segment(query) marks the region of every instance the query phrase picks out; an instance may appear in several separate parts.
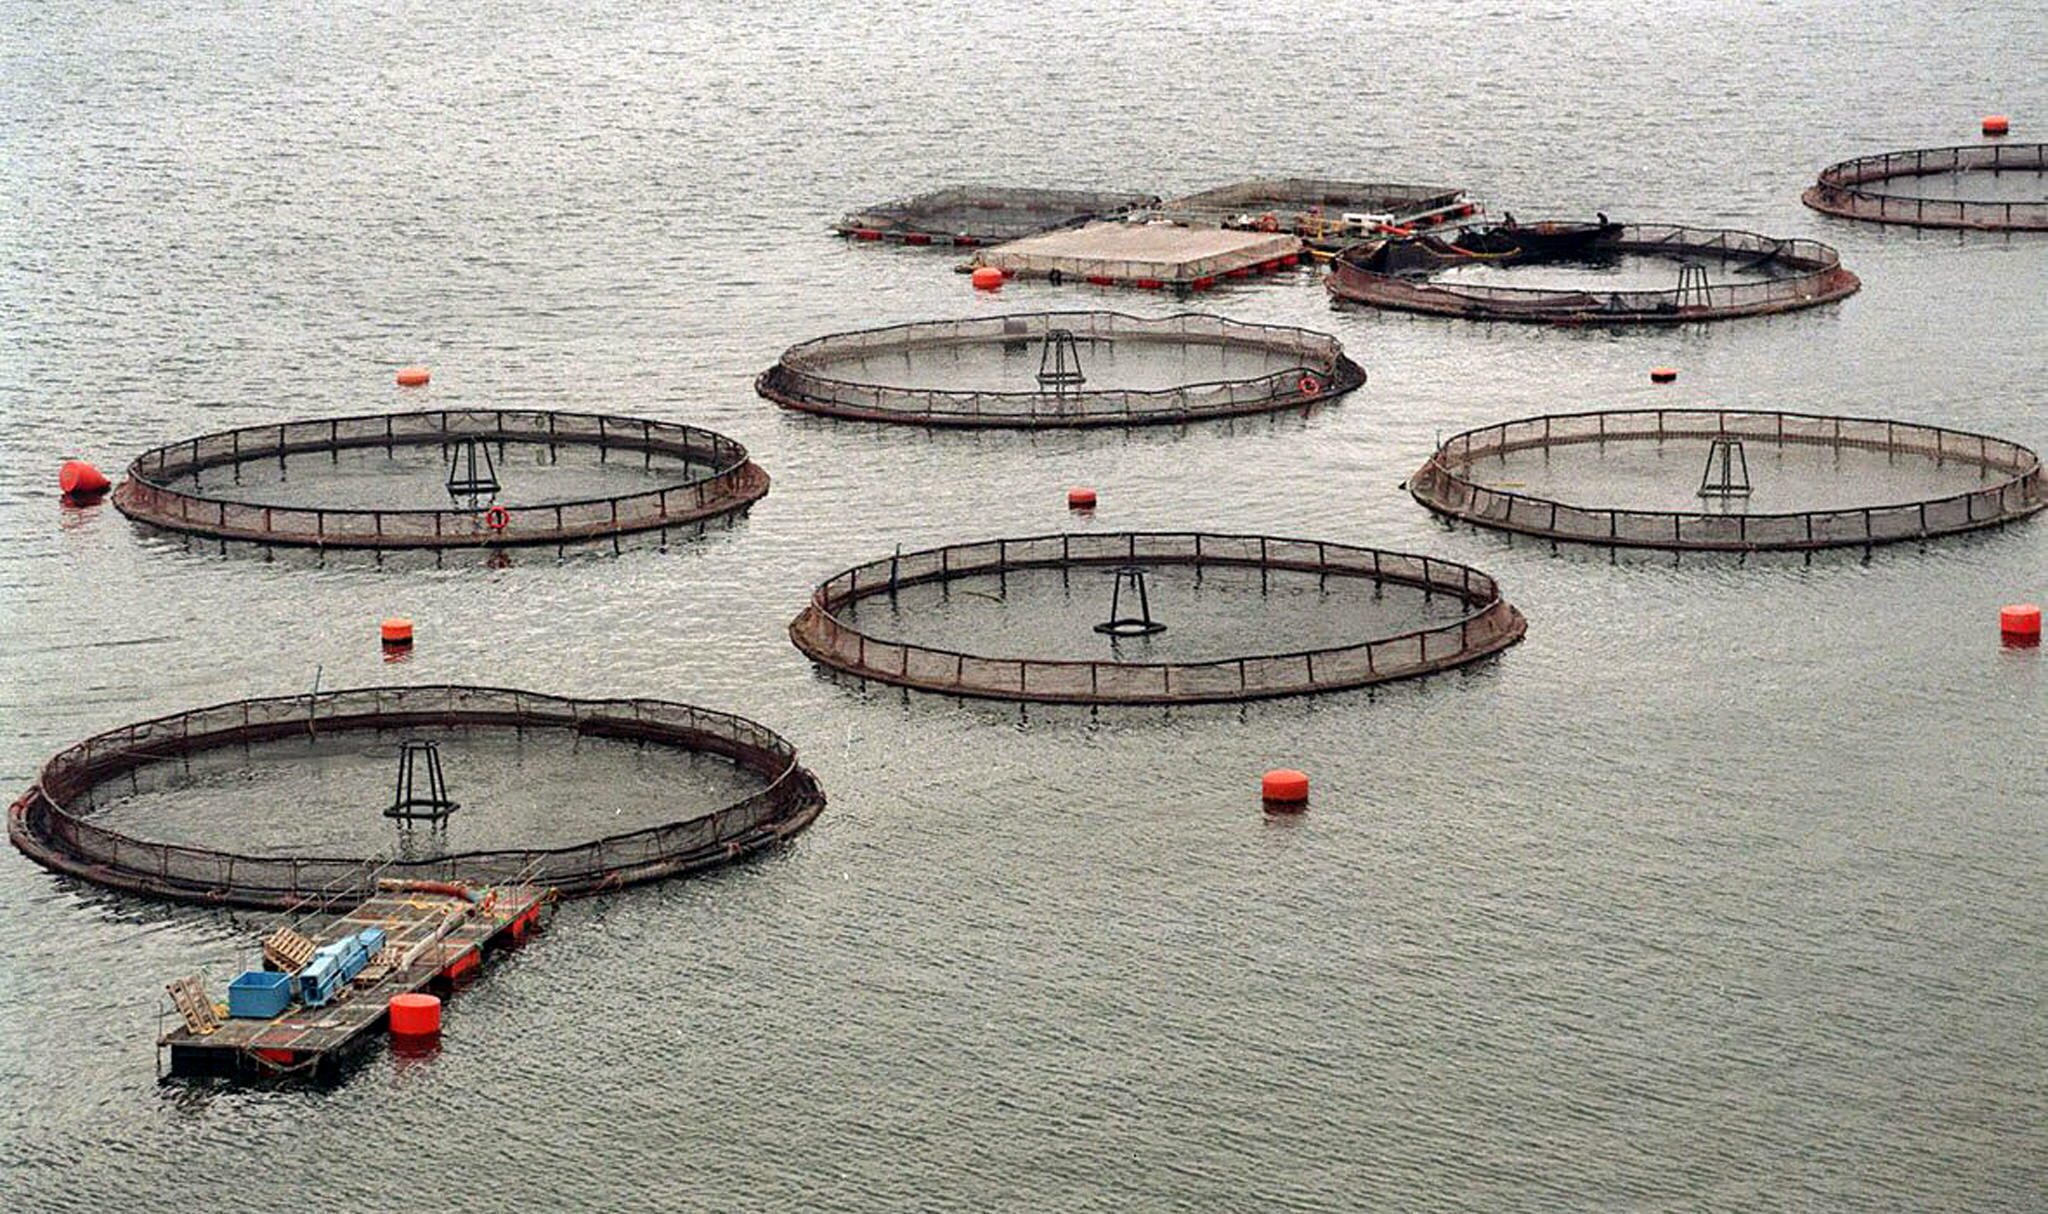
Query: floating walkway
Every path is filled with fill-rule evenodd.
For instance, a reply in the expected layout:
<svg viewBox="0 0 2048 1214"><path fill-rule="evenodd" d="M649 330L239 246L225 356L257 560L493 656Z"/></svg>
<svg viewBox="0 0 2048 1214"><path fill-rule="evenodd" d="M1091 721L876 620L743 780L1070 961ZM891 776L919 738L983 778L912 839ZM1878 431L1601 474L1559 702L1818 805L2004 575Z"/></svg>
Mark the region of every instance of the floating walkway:
<svg viewBox="0 0 2048 1214"><path fill-rule="evenodd" d="M477 888L434 882L385 881L372 896L348 912L299 923L288 930L316 947L344 940L373 927L384 932L384 945L367 968L339 988L332 1002L320 1007L291 1006L269 1019L226 1018L212 1004L190 998L199 989L189 981L170 984L186 1021L158 1037L160 1073L166 1051L171 1078L269 1079L298 1076L333 1079L347 1059L373 1044L387 1023L392 998L433 988L449 992L479 972L487 958L523 942L541 923L553 902L549 890L523 884ZM267 964L274 950L266 943Z"/></svg>

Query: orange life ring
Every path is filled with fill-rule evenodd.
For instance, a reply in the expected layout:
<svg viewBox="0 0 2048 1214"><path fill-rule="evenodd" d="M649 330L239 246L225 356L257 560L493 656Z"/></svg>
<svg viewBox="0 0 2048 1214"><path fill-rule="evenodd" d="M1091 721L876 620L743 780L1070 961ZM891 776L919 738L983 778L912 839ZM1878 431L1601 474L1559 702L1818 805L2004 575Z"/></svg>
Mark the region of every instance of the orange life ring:
<svg viewBox="0 0 2048 1214"><path fill-rule="evenodd" d="M1320 394L1322 387L1321 383L1314 375L1303 375L1298 382L1298 390L1303 397L1314 397Z"/></svg>
<svg viewBox="0 0 2048 1214"><path fill-rule="evenodd" d="M503 505L494 504L485 512L484 521L489 528L495 531L503 531L509 523L509 513Z"/></svg>

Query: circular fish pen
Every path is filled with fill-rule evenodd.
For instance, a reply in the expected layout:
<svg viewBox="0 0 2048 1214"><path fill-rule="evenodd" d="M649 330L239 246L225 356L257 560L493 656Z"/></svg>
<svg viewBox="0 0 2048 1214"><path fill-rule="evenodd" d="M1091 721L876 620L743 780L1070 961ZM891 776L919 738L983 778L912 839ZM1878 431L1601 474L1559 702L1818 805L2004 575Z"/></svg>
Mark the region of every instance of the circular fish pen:
<svg viewBox="0 0 2048 1214"><path fill-rule="evenodd" d="M1801 197L1807 207L1840 217L1917 227L2026 232L2048 231L2048 143L2007 144L1995 143L1891 152L1849 159L1826 167Z"/></svg>
<svg viewBox="0 0 2048 1214"><path fill-rule="evenodd" d="M232 702L124 726L79 742L53 756L8 814L14 846L47 868L107 887L192 902L270 908L361 900L381 878L542 885L566 895L591 894L724 863L796 835L824 809L824 793L788 743L763 726L729 714L651 699L577 700L517 690L463 686L386 687Z"/></svg>
<svg viewBox="0 0 2048 1214"><path fill-rule="evenodd" d="M1997 526L2029 516L2048 505L2048 487L2034 451L1994 437L1893 420L1763 411L1670 409L1562 414L1519 419L1462 433L1443 443L1407 486L1417 501L1440 514L1484 526L1548 538L1622 547L1743 552L1857 547L1928 538Z"/></svg>
<svg viewBox="0 0 2048 1214"><path fill-rule="evenodd" d="M850 568L820 585L790 627L791 640L816 663L859 678L936 693L1001 700L1100 705L1158 705L1230 702L1344 690L1427 674L1479 660L1521 640L1526 623L1488 574L1453 561L1329 542L1248 535L1173 532L1059 534L948 546L893 556ZM1275 650L1276 633L1297 643Z"/></svg>
<svg viewBox="0 0 2048 1214"><path fill-rule="evenodd" d="M1201 313L1145 318L1109 311L1073 311L912 323L819 337L792 347L756 381L758 393L785 408L845 419L951 427L1054 428L1172 424L1282 410L1330 401L1364 384L1365 373L1330 335L1292 327L1241 323Z"/></svg>
<svg viewBox="0 0 2048 1214"><path fill-rule="evenodd" d="M1386 247L1378 242L1349 249L1333 260L1326 287L1336 299L1387 309L1481 320L1563 324L1677 324L1788 312L1839 300L1860 289L1860 279L1841 266L1837 250L1812 240L1770 237L1732 229L1704 229L1662 224L1627 224L1586 244L1572 263L1553 261L1504 268L1476 259L1415 273L1385 269ZM1524 286L1530 278L1551 280Z"/></svg>
<svg viewBox="0 0 2048 1214"><path fill-rule="evenodd" d="M171 531L265 545L386 550L569 544L688 526L742 513L769 490L769 478L740 443L698 427L623 416L524 410L441 410L290 422L223 431L148 450L133 462L112 500L133 520Z"/></svg>

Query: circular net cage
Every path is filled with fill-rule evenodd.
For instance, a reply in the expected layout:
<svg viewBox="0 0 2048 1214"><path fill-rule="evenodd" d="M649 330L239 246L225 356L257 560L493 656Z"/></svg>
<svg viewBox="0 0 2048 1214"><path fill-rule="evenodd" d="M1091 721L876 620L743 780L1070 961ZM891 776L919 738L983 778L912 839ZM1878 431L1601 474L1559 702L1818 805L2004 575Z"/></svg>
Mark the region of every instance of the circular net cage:
<svg viewBox="0 0 2048 1214"><path fill-rule="evenodd" d="M2007 144L1996 143L1890 152L1842 161L1822 170L1816 182L1801 194L1803 203L1816 210L1848 218L1918 227L2014 231L2048 231L2048 143Z"/></svg>
<svg viewBox="0 0 2048 1214"><path fill-rule="evenodd" d="M1054 229L1077 226L1091 220L1117 218L1159 202L1157 196L1125 192L980 186L959 186L874 205L845 215L833 226L836 233L857 241L887 241L912 245L973 246L1012 240Z"/></svg>
<svg viewBox="0 0 2048 1214"><path fill-rule="evenodd" d="M706 429L639 418L550 411L443 410L288 422L209 434L147 451L132 463L113 500L129 518L176 532L269 545L388 550L562 544L689 526L739 514L767 492L770 480L741 444Z"/></svg>
<svg viewBox="0 0 2048 1214"><path fill-rule="evenodd" d="M1491 577L1471 567L1430 557L1328 542L1260 536L1178 532L1057 534L950 546L892 556L848 569L819 586L789 629L794 643L817 663L860 678L942 694L1015 701L1142 705L1229 702L1351 689L1426 674L1478 660L1521 640L1526 624Z"/></svg>
<svg viewBox="0 0 2048 1214"><path fill-rule="evenodd" d="M787 408L840 418L930 426L1048 428L1184 423L1313 405L1343 395L1365 383L1365 373L1330 335L1292 327L1248 324L1196 313L1144 318L1106 310L1020 314L907 324L820 337L792 347L756 381L761 395Z"/></svg>
<svg viewBox="0 0 2048 1214"><path fill-rule="evenodd" d="M1406 261L1397 255L1404 246L1375 241L1343 251L1332 263L1326 286L1336 299L1388 309L1492 321L1573 324L1675 324L1787 312L1838 300L1860 289L1860 279L1841 266L1836 249L1812 240L1770 237L1737 230L1696 228L1664 224L1618 224L1565 260L1506 266L1454 252Z"/></svg>
<svg viewBox="0 0 2048 1214"><path fill-rule="evenodd" d="M716 865L772 845L804 829L825 806L823 791L788 743L765 727L733 715L657 700L577 700L517 690L462 686L376 688L233 702L128 725L82 741L52 757L8 815L14 846L50 869L116 889L188 901L268 908L359 901L383 878L542 885L568 895L593 893Z"/></svg>
<svg viewBox="0 0 2048 1214"><path fill-rule="evenodd" d="M1551 538L1615 546L1680 550L1756 551L1864 547L1993 527L2029 516L2048 504L2040 461L2032 450L1990 436L1884 419L1760 411L1674 409L1577 413L1523 418L1459 434L1446 441L1408 483L1411 494L1430 510L1475 524Z"/></svg>

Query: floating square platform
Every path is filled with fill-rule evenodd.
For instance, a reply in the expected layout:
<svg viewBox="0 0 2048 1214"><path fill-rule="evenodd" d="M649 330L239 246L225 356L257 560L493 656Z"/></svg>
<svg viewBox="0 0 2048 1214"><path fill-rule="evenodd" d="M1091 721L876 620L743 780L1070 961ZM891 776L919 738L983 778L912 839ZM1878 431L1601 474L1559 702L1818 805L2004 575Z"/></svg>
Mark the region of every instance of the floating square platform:
<svg viewBox="0 0 2048 1214"><path fill-rule="evenodd" d="M1239 278L1298 265L1303 241L1291 234L1180 226L1166 223L1135 224L1100 222L1073 229L1041 234L990 248L977 255L972 265L996 267L1007 275L1148 289L1180 288L1203 290L1224 278Z"/></svg>

